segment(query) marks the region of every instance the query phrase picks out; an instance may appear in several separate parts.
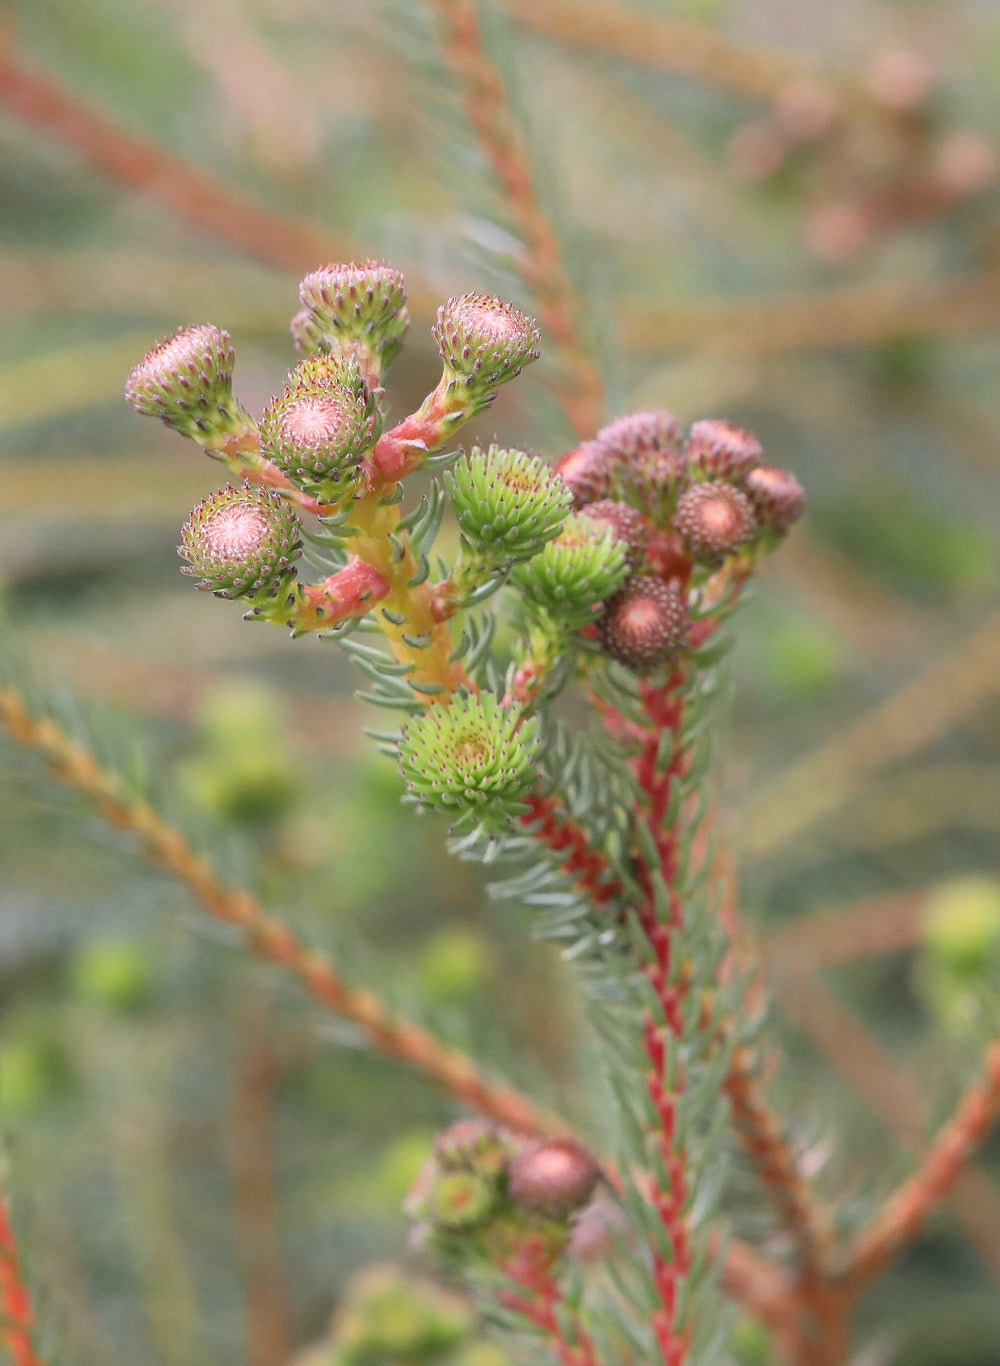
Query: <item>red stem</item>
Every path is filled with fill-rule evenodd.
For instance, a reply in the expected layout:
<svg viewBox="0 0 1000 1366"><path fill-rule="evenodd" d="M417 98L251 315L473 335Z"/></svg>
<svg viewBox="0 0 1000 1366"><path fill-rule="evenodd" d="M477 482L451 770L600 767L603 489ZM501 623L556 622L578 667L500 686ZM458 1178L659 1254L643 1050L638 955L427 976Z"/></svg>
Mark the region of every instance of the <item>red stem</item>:
<svg viewBox="0 0 1000 1366"><path fill-rule="evenodd" d="M16 1240L0 1183L0 1312L0 1341L9 1351L15 1366L45 1366L34 1350L31 1335L35 1320L29 1293L21 1277L20 1262Z"/></svg>

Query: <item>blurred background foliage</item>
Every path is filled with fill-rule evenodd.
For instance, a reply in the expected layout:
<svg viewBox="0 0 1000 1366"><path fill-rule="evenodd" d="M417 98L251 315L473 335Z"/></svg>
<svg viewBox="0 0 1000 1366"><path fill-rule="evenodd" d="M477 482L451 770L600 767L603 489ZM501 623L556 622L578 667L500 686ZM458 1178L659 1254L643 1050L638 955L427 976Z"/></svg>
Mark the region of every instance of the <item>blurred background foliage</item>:
<svg viewBox="0 0 1000 1366"><path fill-rule="evenodd" d="M562 233L614 414L645 405L746 424L807 487L811 507L741 620L720 802L749 924L760 937L780 1053L769 1086L817 1180L853 1227L909 1168L998 1027L1000 766L1000 448L995 385L1000 359L1000 10L984 0L508 0L488 13L500 64L530 131L539 193ZM444 825L401 808L399 779L361 735L375 716L350 700L351 666L327 645L248 628L236 607L195 594L177 572L177 531L191 503L220 482L197 451L131 413L120 397L125 374L151 343L186 322L214 321L234 334L240 397L258 411L293 363L287 328L301 274L328 258L385 258L408 274L415 327L389 388L399 416L436 380L432 309L449 294L492 288L531 308L511 263L518 245L432 46L433 7L348 0L21 0L4 9L0 49L0 569L6 622L41 672L86 698L128 762L175 792L175 805L264 897L344 966L601 1137L604 1094L593 1092L588 1039L554 950L531 943L528 911L485 903L480 873L443 855ZM344 1292L359 1267L406 1254L400 1201L451 1106L204 926L185 892L153 872L6 742L0 748L0 1123L9 1138L20 1227L59 1361L98 1364L126 1354L133 1366L275 1366L322 1337L339 1302L338 1345L310 1349L315 1362L498 1362L457 1307L381 1273ZM995 1138L918 1244L859 1307L874 1364L994 1366L1000 1361L1000 1149ZM573 440L555 401L551 350L478 425L557 457ZM738 1170L731 1204L741 1230L777 1241ZM769 1360L759 1330L739 1323L732 1350L747 1364ZM357 1322L395 1322L379 1295L397 1307L402 1337L371 1346Z"/></svg>

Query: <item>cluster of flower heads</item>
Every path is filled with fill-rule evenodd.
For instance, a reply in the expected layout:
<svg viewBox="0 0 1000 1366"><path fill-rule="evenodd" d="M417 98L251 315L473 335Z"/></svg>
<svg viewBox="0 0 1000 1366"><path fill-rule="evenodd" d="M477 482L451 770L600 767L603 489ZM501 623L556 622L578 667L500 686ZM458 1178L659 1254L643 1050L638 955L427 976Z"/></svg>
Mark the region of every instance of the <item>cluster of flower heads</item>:
<svg viewBox="0 0 1000 1366"><path fill-rule="evenodd" d="M533 320L498 298L470 293L442 304L432 331L442 359L442 378L417 411L385 431L382 379L409 326L403 277L389 267L366 263L326 266L303 279L292 338L305 354L257 422L232 394L233 348L228 335L210 324L183 329L150 352L130 375L125 394L135 407L197 442L243 480L203 499L184 526L179 551L202 589L245 602L248 616L289 626L297 634L371 615L388 638L393 659L376 654L377 666L413 715L403 728L396 751L411 798L492 836L523 814L535 787L541 746L535 705L570 678L578 648L599 652L643 676L673 666L698 639L691 622L724 598L727 574L738 584L801 514L805 500L795 476L765 462L757 439L722 420L697 421L686 435L667 411L640 411L613 421L551 466L535 455L497 445L462 452L444 478L460 534L459 556L438 582L429 580L433 530L423 544L408 538L414 515L400 515L401 480L450 444L455 430L490 404L498 389L538 356L538 329ZM474 676L456 667L450 621L506 584L515 591L521 636L502 696L478 688ZM329 524L341 568L316 584L299 583L303 511Z"/></svg>
<svg viewBox="0 0 1000 1366"><path fill-rule="evenodd" d="M663 411L642 411L618 419L561 458L555 469L570 491L580 514L610 529L625 547L629 573L615 594L606 600L596 627L604 651L638 672L646 672L674 658L686 638L688 586L732 560L749 564L752 556L768 549L800 517L805 503L802 489L792 473L763 462L762 447L752 435L719 419L694 422L686 439L674 415Z"/></svg>
<svg viewBox="0 0 1000 1366"><path fill-rule="evenodd" d="M415 1222L414 1243L429 1247L445 1261L466 1260L471 1251L496 1266L512 1265L526 1254L540 1264L551 1263L567 1248L579 1213L590 1203L600 1180L600 1168L593 1154L578 1142L565 1138L519 1140L486 1119L459 1120L437 1136L433 1153L408 1198L407 1211Z"/></svg>

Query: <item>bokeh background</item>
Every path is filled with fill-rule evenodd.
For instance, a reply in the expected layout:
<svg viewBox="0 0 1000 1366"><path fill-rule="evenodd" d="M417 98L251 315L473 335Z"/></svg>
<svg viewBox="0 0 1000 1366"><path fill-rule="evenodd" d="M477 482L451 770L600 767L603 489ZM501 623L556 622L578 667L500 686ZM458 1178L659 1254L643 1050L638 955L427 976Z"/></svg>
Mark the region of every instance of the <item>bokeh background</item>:
<svg viewBox="0 0 1000 1366"><path fill-rule="evenodd" d="M486 35L530 138L538 197L558 230L606 388L606 416L645 406L745 424L807 488L810 508L742 615L723 758L722 817L774 998L772 1094L820 1187L854 1228L905 1172L973 1072L998 1019L1000 767L1000 433L996 401L1000 351L1000 8L987 0L507 0L486 9ZM178 573L177 532L192 503L223 482L198 450L132 413L120 396L125 373L153 343L182 324L212 320L234 334L239 395L256 412L294 363L287 328L301 274L328 259L383 258L407 273L415 325L389 385L394 412L406 413L436 381L433 310L448 294L493 289L528 308L516 232L435 50L433 5L345 0L21 0L0 18L0 627L51 687L68 691L128 771L160 788L222 862L356 975L601 1136L588 1036L564 964L532 936L529 910L486 902L479 872L444 855L442 825L401 808L397 775L361 733L374 714L351 700L352 668L330 645L245 626L236 607L196 593ZM352 1274L372 1261L406 1259L401 1201L450 1105L208 930L187 896L47 779L37 762L0 740L0 1110L30 1269L56 1359L91 1366L127 1355L133 1366L275 1366L321 1336ZM996 1366L1000 1361L1000 1146L994 1138L915 1247L859 1306L860 1361L889 1366ZM572 444L552 346L477 427L557 457ZM738 1174L730 1203L744 1233L777 1239ZM766 1342L742 1323L732 1349L747 1366L768 1361Z"/></svg>

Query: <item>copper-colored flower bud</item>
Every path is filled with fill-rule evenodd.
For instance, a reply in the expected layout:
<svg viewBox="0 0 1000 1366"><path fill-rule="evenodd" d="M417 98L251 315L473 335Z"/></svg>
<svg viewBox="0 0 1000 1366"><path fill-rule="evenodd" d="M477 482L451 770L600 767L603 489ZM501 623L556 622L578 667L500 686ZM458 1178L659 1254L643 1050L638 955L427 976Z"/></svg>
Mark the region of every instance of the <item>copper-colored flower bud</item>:
<svg viewBox="0 0 1000 1366"><path fill-rule="evenodd" d="M609 526L619 540L625 544L629 567L634 571L640 567L645 559L649 543L649 527L644 517L635 509L624 503L606 499L588 505L581 510L583 515L601 524Z"/></svg>
<svg viewBox="0 0 1000 1366"><path fill-rule="evenodd" d="M654 575L635 576L608 602L605 613L598 626L602 646L607 654L639 673L645 673L674 657L683 643L688 623L686 604L679 591Z"/></svg>
<svg viewBox="0 0 1000 1366"><path fill-rule="evenodd" d="M635 461L643 452L677 449L681 440L681 428L674 414L661 410L641 410L619 418L602 428L597 434L596 440L607 450L619 458L629 462Z"/></svg>
<svg viewBox="0 0 1000 1366"><path fill-rule="evenodd" d="M439 308L436 323L432 330L447 371L464 378L475 391L483 394L514 378L524 365L539 358L540 332L534 320L498 298L474 293L449 300Z"/></svg>
<svg viewBox="0 0 1000 1366"><path fill-rule="evenodd" d="M588 1202L600 1177L600 1169L594 1156L583 1146L569 1139L540 1139L525 1144L510 1162L509 1193L513 1200L523 1208L556 1220L565 1219Z"/></svg>
<svg viewBox="0 0 1000 1366"><path fill-rule="evenodd" d="M805 507L805 494L797 478L790 471L771 465L760 465L750 472L746 480L746 491L760 523L780 533L784 532L801 517Z"/></svg>
<svg viewBox="0 0 1000 1366"><path fill-rule="evenodd" d="M573 494L575 504L578 509L586 505L607 497L610 492L615 457L598 441L588 441L568 452L556 463L555 470Z"/></svg>
<svg viewBox="0 0 1000 1366"><path fill-rule="evenodd" d="M753 537L758 525L752 504L747 496L731 485L719 480L692 486L680 499L673 524L686 550L697 559L710 563L716 562L739 549Z"/></svg>
<svg viewBox="0 0 1000 1366"><path fill-rule="evenodd" d="M710 478L740 480L762 459L762 448L757 439L747 432L721 419L708 419L693 423L687 445L687 455L694 471Z"/></svg>

